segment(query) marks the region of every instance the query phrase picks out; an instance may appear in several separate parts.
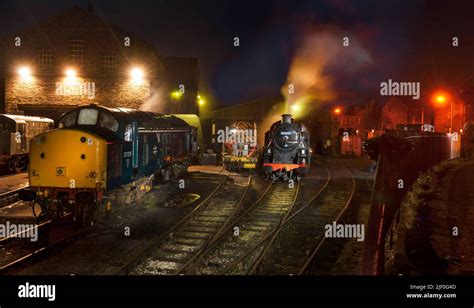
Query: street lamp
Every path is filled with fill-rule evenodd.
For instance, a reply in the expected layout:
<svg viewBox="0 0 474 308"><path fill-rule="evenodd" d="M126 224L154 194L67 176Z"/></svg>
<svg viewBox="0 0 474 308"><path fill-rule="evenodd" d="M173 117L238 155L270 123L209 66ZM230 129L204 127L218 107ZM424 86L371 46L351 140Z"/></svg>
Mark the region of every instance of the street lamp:
<svg viewBox="0 0 474 308"><path fill-rule="evenodd" d="M331 113L330 131L331 145L331 150L334 156L336 151L335 144L333 146L333 124L334 120L333 115L340 115L342 111L343 110L339 107L337 107L333 109ZM337 122L339 125L339 118L337 118Z"/></svg>
<svg viewBox="0 0 474 308"><path fill-rule="evenodd" d="M171 93L172 98L177 99L177 100L181 98L183 94L181 91L175 91Z"/></svg>
<svg viewBox="0 0 474 308"><path fill-rule="evenodd" d="M143 82L144 78L144 72L142 68L137 67L133 67L130 71L130 78L132 82L133 83L137 85L141 84Z"/></svg>
<svg viewBox="0 0 474 308"><path fill-rule="evenodd" d="M31 69L29 67L23 66L18 69L18 73L22 79L27 79L31 77Z"/></svg>
<svg viewBox="0 0 474 308"><path fill-rule="evenodd" d="M453 99L448 95L442 92L435 93L434 100L436 104L441 106L445 104L448 99L450 103L450 126L449 131L450 135L452 133L453 125Z"/></svg>
<svg viewBox="0 0 474 308"><path fill-rule="evenodd" d="M66 70L65 73L68 78L75 78L77 73L76 72L74 69L70 68Z"/></svg>
<svg viewBox="0 0 474 308"><path fill-rule="evenodd" d="M203 106L205 103L205 101L203 97L198 93L197 96L197 101L199 106Z"/></svg>

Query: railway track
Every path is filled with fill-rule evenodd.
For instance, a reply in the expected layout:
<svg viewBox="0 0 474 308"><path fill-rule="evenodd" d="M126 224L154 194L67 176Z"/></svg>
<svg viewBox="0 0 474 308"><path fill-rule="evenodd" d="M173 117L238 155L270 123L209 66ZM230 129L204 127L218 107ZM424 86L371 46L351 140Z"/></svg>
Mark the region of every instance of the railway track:
<svg viewBox="0 0 474 308"><path fill-rule="evenodd" d="M289 188L287 183L270 183L262 195L251 205L225 230L198 256L181 271L181 273L192 274L223 274L234 265L241 255L246 253L253 243L263 237L275 227L279 225L290 213L295 203L299 190L300 184L295 184L294 188Z"/></svg>
<svg viewBox="0 0 474 308"><path fill-rule="evenodd" d="M237 175L229 176L204 200L189 214L180 222L178 226L169 232L161 244L155 247L151 255L137 266L131 273L134 274L153 274L157 275L178 274L193 260L194 256L198 254L206 248L228 225L240 210L244 199L249 189L252 177L244 177Z"/></svg>
<svg viewBox="0 0 474 308"><path fill-rule="evenodd" d="M30 186L24 186L26 187L21 187L4 193L0 194L0 208L2 208L13 204L18 202L22 202L18 197L19 191L20 191L29 187Z"/></svg>
<svg viewBox="0 0 474 308"><path fill-rule="evenodd" d="M21 237L21 234L16 234L0 239L0 274L7 274L25 262L46 252L66 241L82 233L84 230L76 225L58 225L53 222L54 221L48 220L22 231L21 233L32 232L31 228L36 228L37 236L37 241L31 241L31 238L25 237L27 238Z"/></svg>
<svg viewBox="0 0 474 308"><path fill-rule="evenodd" d="M244 273L249 274L292 275L299 275L303 274L313 258L318 252L325 240L325 224L337 223L345 212L352 200L355 190L355 177L349 169L340 166L327 168L328 174L327 181L323 186L311 199L292 214L276 229L271 237L256 244L253 249L257 250L258 246L266 245L264 251L253 259L245 259L240 261L250 263L249 269Z"/></svg>
<svg viewBox="0 0 474 308"><path fill-rule="evenodd" d="M156 250L156 248L163 244L169 237L173 238L173 233L177 230L207 203L207 202L220 188L227 180L230 175L228 171L224 179L219 181L217 176L210 182L217 186L211 191L207 197L203 200L192 210L171 227L167 232L157 238L153 240L134 257L130 259L122 265L116 274L129 274L135 270L138 266ZM221 175L224 170L223 167L218 175ZM202 180L206 178L202 176Z"/></svg>
<svg viewBox="0 0 474 308"><path fill-rule="evenodd" d="M235 260L228 265L220 274L302 274L319 250L324 241L324 226L328 223L339 220L351 202L355 189L355 179L353 175L347 168L343 167L338 170L331 170L326 166L327 178L316 193L308 200L294 207L292 211L281 222L257 241Z"/></svg>

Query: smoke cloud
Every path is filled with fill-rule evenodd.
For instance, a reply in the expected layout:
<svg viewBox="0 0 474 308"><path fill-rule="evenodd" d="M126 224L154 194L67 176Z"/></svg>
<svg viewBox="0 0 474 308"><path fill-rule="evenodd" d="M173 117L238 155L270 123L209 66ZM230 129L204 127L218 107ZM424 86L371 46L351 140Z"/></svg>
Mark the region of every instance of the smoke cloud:
<svg viewBox="0 0 474 308"><path fill-rule="evenodd" d="M148 111L158 113L166 113L165 105L166 101L164 96L163 93L167 93L167 90L165 86L161 86L159 87L155 87L152 92L152 94L149 99L142 104L139 109L143 111Z"/></svg>
<svg viewBox="0 0 474 308"><path fill-rule="evenodd" d="M290 66L287 81L282 87L281 91L286 100L287 108L287 112L291 112L296 116L302 109L306 113L311 109L311 105L317 103L323 104L332 102L338 99L341 90L336 86L342 82L346 82L353 76L360 73L364 68L372 63L372 58L370 54L361 44L354 35L338 29L322 29L304 37L301 46L297 50ZM348 46L344 46L344 37L348 37Z"/></svg>

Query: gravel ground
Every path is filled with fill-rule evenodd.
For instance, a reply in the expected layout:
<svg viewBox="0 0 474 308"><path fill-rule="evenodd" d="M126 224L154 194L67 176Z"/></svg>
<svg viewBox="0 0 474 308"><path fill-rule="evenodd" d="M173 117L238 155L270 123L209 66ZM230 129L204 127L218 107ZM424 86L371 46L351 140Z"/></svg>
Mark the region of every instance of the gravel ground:
<svg viewBox="0 0 474 308"><path fill-rule="evenodd" d="M422 175L415 183L402 203L400 221L395 232L394 249L390 251L390 258L386 268L387 272L391 274L403 273L408 274L427 274L470 275L474 274L474 229L471 224L474 217L474 193L472 184L474 180L474 161L470 159L457 159L452 161L442 163L434 167L434 171L430 171Z"/></svg>
<svg viewBox="0 0 474 308"><path fill-rule="evenodd" d="M223 175L211 174L200 172L192 172L186 179L186 189L179 189L177 181L159 185L140 202L134 205L118 209L85 232L85 234L76 239L66 242L49 252L47 256L30 263L15 273L22 275L35 275L39 274L52 275L110 275L118 273L125 263L132 258L136 257L152 241L160 237L183 216L191 210L202 199L213 190L223 178ZM347 165L357 176L360 191L356 195L360 197L362 201L350 211L347 221L351 223L366 223L368 212L367 190L375 174L361 171L372 163L368 159L354 158L320 158L316 160L328 160L332 163ZM332 259L330 268L326 268L321 272L316 271L312 274L324 273L337 274L357 274L360 261L361 242L352 239L341 242L337 241L336 250L333 243L322 250L325 254L330 255ZM257 172L253 172L252 188L245 199L243 209L250 205L261 194L268 184ZM304 196L311 193L311 186L302 188L301 202L304 202ZM322 171L322 167L316 164L309 176ZM126 235L126 230L130 230L130 236Z"/></svg>
<svg viewBox="0 0 474 308"><path fill-rule="evenodd" d="M116 274L127 261L135 256L146 247L150 241L159 237L198 203L201 198L205 198L224 177L220 175L194 172L185 178L185 189L179 189L177 181L173 181L157 186L140 201L133 205L118 209L95 225L79 238L63 244L49 252L47 257L25 267L16 273L22 275L68 275L72 274L83 275L105 275ZM199 194L200 198L188 205L183 205L181 201L188 201L177 197L177 195ZM190 201L196 197L189 196Z"/></svg>

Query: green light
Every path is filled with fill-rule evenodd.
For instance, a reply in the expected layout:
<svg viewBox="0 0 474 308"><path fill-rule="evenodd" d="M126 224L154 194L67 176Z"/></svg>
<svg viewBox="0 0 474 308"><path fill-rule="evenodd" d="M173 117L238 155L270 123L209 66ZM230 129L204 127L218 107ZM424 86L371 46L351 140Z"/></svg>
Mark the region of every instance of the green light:
<svg viewBox="0 0 474 308"><path fill-rule="evenodd" d="M171 93L172 98L176 99L180 99L183 95L183 93L179 91L175 91Z"/></svg>

